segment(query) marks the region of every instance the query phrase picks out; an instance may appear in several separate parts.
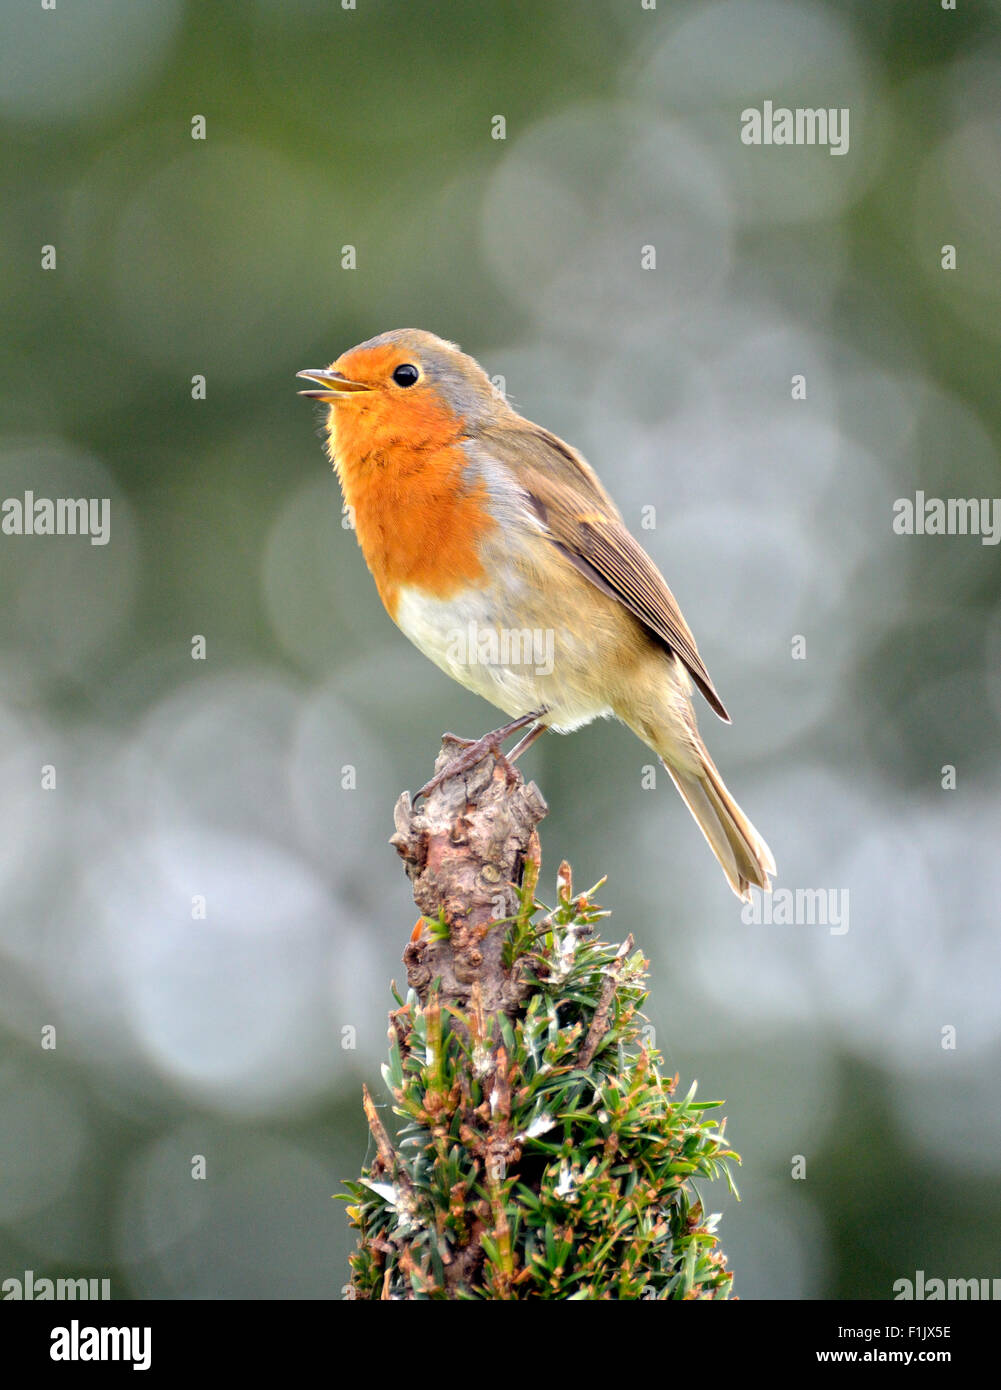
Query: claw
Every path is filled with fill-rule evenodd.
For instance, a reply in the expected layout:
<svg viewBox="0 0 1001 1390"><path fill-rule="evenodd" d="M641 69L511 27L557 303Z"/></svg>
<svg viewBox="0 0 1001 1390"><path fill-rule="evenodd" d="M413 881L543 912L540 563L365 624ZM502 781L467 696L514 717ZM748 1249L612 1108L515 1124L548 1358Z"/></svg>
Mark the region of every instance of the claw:
<svg viewBox="0 0 1001 1390"><path fill-rule="evenodd" d="M541 724L520 741L509 758L502 751L500 746L507 737L529 724L539 720L546 711L542 709L520 717L476 740L461 739L449 734L444 737L462 747L463 751L451 760L422 787L417 791L413 799L414 804L420 798L428 795L445 781L470 770L492 753L504 769L509 785L513 785L517 775L512 763L547 727Z"/></svg>

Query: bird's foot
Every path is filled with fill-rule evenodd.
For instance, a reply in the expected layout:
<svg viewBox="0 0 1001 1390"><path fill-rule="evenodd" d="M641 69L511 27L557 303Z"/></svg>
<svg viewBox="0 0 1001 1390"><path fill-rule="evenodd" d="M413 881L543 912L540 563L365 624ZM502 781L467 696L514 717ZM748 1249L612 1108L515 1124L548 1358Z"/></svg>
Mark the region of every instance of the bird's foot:
<svg viewBox="0 0 1001 1390"><path fill-rule="evenodd" d="M510 755L505 756L500 745L511 735L527 725L539 720L546 711L542 709L520 717L506 725L475 740L464 739L448 733L443 737L464 750L450 761L416 792L413 803L423 796L427 796L445 781L470 770L492 754L504 770L510 786L517 777L513 763L545 730L547 726L539 724L520 740Z"/></svg>

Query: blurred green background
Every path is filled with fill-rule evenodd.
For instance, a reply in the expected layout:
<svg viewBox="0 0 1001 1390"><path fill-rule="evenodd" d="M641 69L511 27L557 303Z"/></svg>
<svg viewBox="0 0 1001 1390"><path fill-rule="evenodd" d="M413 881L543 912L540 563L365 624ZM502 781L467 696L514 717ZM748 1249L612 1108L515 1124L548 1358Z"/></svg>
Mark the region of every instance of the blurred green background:
<svg viewBox="0 0 1001 1390"><path fill-rule="evenodd" d="M896 1278L1001 1276L998 946L1001 651L998 549L969 536L895 536L895 498L1001 495L1001 27L997 5L741 0L494 4L305 0L91 0L44 9L5 4L0 62L1 497L110 497L112 542L0 535L0 1273L111 1277L117 1297L338 1297L347 1275L347 1220L331 1196L366 1157L360 1082L378 1088L390 989L416 911L388 839L397 792L427 778L443 728L476 735L498 721L412 649L381 611L294 375L387 328L422 326L463 344L528 414L583 449L676 592L735 725L699 718L729 785L776 852L780 887L848 890L851 929L748 923L668 781L642 789L646 750L616 725L543 740L524 762L552 807L542 830L544 898L563 855L587 883L605 874L615 936L632 931L652 961L651 1021L669 1069L726 1101L729 1136L743 1155L740 1205L709 1189L742 1298L890 1297ZM764 102L850 109L850 151L742 145L739 113Z"/></svg>

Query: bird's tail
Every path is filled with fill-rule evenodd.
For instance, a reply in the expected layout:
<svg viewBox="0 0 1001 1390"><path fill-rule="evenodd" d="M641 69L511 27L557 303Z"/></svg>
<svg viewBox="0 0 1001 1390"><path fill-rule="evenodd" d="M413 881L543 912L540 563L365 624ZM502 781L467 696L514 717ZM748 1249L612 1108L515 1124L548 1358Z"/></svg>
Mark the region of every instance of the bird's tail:
<svg viewBox="0 0 1001 1390"><path fill-rule="evenodd" d="M727 789L707 750L699 740L700 767L693 772L673 766L662 757L662 761L720 864L735 894L743 900L749 900L751 884L770 892L769 874L776 874L774 859L767 845L741 810Z"/></svg>

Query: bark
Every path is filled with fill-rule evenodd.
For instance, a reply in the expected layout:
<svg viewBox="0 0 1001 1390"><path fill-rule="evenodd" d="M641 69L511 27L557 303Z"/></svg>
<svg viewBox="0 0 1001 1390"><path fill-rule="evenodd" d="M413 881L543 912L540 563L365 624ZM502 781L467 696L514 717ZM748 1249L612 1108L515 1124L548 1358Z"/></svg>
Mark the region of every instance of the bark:
<svg viewBox="0 0 1001 1390"><path fill-rule="evenodd" d="M401 794L394 812L396 832L390 841L402 857L422 918L447 922L448 939L434 939L426 926L403 954L409 982L425 1005L432 981L440 979L440 1004L465 1008L472 998L485 1013L514 1012L526 990L519 977L503 967L502 950L507 920L517 914L519 904L514 885L521 886L526 859L539 863L540 847L536 826L547 813L547 806L535 783L526 784L517 769L491 753L476 768L444 781L414 808L408 792ZM436 774L456 755L456 746L446 734L435 767Z"/></svg>

